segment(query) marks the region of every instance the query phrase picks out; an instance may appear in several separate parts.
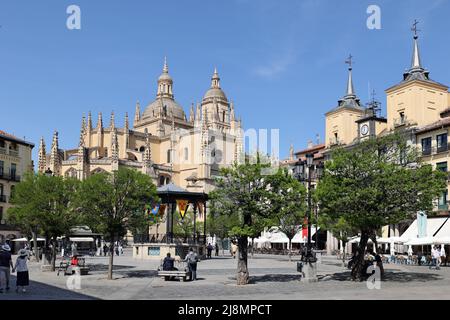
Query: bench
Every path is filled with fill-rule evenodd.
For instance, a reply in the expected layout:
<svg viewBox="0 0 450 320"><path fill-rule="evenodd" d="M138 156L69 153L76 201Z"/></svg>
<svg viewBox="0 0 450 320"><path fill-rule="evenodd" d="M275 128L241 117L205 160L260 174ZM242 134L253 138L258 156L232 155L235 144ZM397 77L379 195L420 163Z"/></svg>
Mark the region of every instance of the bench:
<svg viewBox="0 0 450 320"><path fill-rule="evenodd" d="M184 282L186 281L188 276L190 277L191 272L189 270L187 266L184 262L180 261L175 261L175 268L179 269L177 270L163 270L162 262L160 265L157 270L158 271L158 275L159 277L163 277L166 282L172 278L177 278L183 281Z"/></svg>

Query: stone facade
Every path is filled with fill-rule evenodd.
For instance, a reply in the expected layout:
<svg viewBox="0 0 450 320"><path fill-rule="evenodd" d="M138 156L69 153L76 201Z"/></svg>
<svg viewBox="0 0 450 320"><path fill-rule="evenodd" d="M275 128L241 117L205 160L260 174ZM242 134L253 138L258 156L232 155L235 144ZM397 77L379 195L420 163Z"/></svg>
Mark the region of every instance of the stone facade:
<svg viewBox="0 0 450 320"><path fill-rule="evenodd" d="M34 144L18 138L12 135L0 130L0 243L6 240L10 240L20 236L20 232L12 226L8 224L8 219L7 210L11 207L10 200L15 186L23 177L26 172L33 171L33 163L31 157L32 151Z"/></svg>
<svg viewBox="0 0 450 320"><path fill-rule="evenodd" d="M243 146L242 122L236 118L233 103L229 101L220 86L220 78L216 68L211 79L211 86L205 94L201 102L196 105L195 112L192 104L188 117L175 99L174 94L173 80L169 73L167 62L165 61L162 73L157 80L156 98L141 111L141 104L136 102L133 129L129 125L128 113L125 114L125 124L122 129L115 126L115 114L111 113L109 125L104 127L102 113L98 114L97 124L93 126L91 113L82 118L79 143L77 147L67 150L61 150L58 145L58 134L55 130L50 152L46 153L44 140L40 141L38 168L39 172L50 171L54 174L75 177L83 179L97 172L111 172L121 167L134 168L151 176L157 186L173 183L194 192L209 192L214 186L214 177L222 166L227 166L242 159Z"/></svg>

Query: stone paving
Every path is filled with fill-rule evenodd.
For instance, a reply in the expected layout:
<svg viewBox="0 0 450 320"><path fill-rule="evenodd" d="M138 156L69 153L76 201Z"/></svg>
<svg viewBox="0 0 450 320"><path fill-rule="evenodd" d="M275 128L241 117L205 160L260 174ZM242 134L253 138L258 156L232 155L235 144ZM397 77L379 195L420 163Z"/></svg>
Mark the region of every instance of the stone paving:
<svg viewBox="0 0 450 320"><path fill-rule="evenodd" d="M9 299L144 299L218 299L243 299L247 300L282 299L365 299L369 300L390 299L450 299L450 267L443 267L439 270L429 270L427 267L385 264L386 278L381 283L381 288L369 290L365 282L352 282L349 278L349 272L334 256L324 257L318 268L319 282L307 284L300 282L299 274L296 270L296 257L290 262L286 256L257 255L249 259L250 284L237 287L235 277L237 261L229 256L214 257L210 260L201 261L198 265L198 282L165 281L157 276L156 270L159 262L150 260L145 261L132 259L130 251L126 250L125 255L115 258L114 280L107 280L107 257L88 257L85 262L91 266L90 274L81 277L81 289L69 290L66 283L69 277L50 272L41 272L37 263L29 263L31 284L26 293L14 293L15 277L12 277L12 291L0 295L0 300Z"/></svg>

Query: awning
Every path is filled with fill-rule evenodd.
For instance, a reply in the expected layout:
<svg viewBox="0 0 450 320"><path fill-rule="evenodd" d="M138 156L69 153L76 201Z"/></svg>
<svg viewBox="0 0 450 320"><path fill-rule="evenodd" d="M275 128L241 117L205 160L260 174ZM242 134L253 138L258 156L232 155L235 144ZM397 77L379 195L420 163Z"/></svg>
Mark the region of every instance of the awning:
<svg viewBox="0 0 450 320"><path fill-rule="evenodd" d="M433 243L435 239L432 237L427 236L427 237L418 238L412 239L409 241L404 243L404 245L429 245L433 244Z"/></svg>
<svg viewBox="0 0 450 320"><path fill-rule="evenodd" d="M446 244L450 244L450 236L446 236L442 237L435 237L433 244L438 244L436 245L442 244L440 245Z"/></svg>
<svg viewBox="0 0 450 320"><path fill-rule="evenodd" d="M92 237L70 237L69 240L73 242L94 242L94 238Z"/></svg>
<svg viewBox="0 0 450 320"><path fill-rule="evenodd" d="M433 237L448 219L447 217L440 217L436 218L428 218L427 221L427 236L422 238L424 238ZM417 220L414 220L413 222L408 228L400 237L401 241L406 243L407 242L414 239L419 239L418 236L418 231Z"/></svg>
<svg viewBox="0 0 450 320"><path fill-rule="evenodd" d="M448 218L445 222L434 236L437 238L450 237L450 221Z"/></svg>
<svg viewBox="0 0 450 320"><path fill-rule="evenodd" d="M395 243L403 243L401 237L397 237L393 236L395 237L383 238L377 238L377 243L382 243L386 244Z"/></svg>

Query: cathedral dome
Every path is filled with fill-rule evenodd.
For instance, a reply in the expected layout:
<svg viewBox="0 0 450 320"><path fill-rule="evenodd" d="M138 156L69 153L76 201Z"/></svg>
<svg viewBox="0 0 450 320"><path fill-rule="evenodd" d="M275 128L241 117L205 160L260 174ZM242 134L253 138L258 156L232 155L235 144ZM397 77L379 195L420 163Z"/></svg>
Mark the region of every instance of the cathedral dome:
<svg viewBox="0 0 450 320"><path fill-rule="evenodd" d="M221 88L210 88L205 94L203 98L203 100L210 98L214 98L221 99L227 101L227 98L225 94Z"/></svg>
<svg viewBox="0 0 450 320"><path fill-rule="evenodd" d="M228 102L226 95L220 87L220 78L218 74L216 67L213 74L213 75L211 79L211 86L205 94L203 98L203 101L208 100L213 100L215 97L217 100L221 100L225 102Z"/></svg>
<svg viewBox="0 0 450 320"><path fill-rule="evenodd" d="M174 118L181 120L185 120L185 113L183 109L175 100L167 98L161 98L163 97L157 99L148 105L143 113L142 118L145 119L157 117L162 113L162 116L167 116L165 117L171 118L173 113Z"/></svg>

